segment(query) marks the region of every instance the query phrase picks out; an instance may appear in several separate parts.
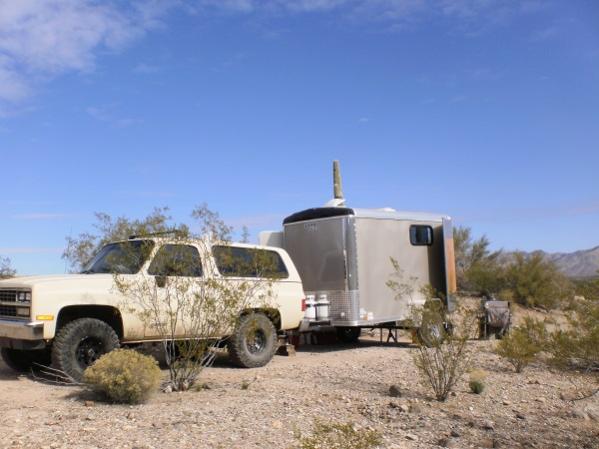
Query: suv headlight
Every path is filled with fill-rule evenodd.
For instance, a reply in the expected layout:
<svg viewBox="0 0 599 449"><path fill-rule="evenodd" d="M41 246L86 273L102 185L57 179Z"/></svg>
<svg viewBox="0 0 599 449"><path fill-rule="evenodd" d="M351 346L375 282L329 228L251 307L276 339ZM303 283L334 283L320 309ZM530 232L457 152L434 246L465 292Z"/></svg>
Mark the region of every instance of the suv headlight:
<svg viewBox="0 0 599 449"><path fill-rule="evenodd" d="M17 297L17 302L31 302L31 292L18 292Z"/></svg>

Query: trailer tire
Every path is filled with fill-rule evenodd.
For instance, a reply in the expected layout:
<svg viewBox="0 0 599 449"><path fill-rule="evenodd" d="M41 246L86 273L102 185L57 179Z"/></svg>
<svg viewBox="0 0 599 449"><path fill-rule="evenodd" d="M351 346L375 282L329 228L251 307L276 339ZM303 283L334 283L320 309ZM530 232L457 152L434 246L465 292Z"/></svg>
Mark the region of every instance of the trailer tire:
<svg viewBox="0 0 599 449"><path fill-rule="evenodd" d="M440 322L431 322L425 323L417 330L418 339L420 343L429 348L434 347L439 345L446 339L447 335L444 325Z"/></svg>
<svg viewBox="0 0 599 449"><path fill-rule="evenodd" d="M94 318L80 318L70 322L60 329L54 340L52 348L52 363L55 368L61 371L76 381L81 381L85 369L93 364L98 358L120 346L118 335L112 327L105 322Z"/></svg>
<svg viewBox="0 0 599 449"><path fill-rule="evenodd" d="M20 350L9 348L1 348L1 356L6 365L13 370L20 373L28 372L36 368L36 365L43 365L45 366L50 364L50 358L47 350Z"/></svg>
<svg viewBox="0 0 599 449"><path fill-rule="evenodd" d="M233 334L228 341L228 347L230 360L236 365L243 368L252 368L264 366L270 362L274 355L277 349L277 334L276 329L273 323L268 317L261 313L250 313L240 317L237 325Z"/></svg>
<svg viewBox="0 0 599 449"><path fill-rule="evenodd" d="M354 327L337 327L336 330L338 339L344 343L355 343L358 341L361 334L361 329Z"/></svg>

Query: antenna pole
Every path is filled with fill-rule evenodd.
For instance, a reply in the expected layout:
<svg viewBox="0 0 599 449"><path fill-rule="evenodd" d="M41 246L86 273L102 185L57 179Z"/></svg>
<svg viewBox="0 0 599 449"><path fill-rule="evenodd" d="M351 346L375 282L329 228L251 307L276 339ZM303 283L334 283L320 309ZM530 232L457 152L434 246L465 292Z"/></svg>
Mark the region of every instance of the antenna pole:
<svg viewBox="0 0 599 449"><path fill-rule="evenodd" d="M338 160L333 160L333 171L334 193L334 199L344 199L342 188L342 183L340 169L340 165Z"/></svg>

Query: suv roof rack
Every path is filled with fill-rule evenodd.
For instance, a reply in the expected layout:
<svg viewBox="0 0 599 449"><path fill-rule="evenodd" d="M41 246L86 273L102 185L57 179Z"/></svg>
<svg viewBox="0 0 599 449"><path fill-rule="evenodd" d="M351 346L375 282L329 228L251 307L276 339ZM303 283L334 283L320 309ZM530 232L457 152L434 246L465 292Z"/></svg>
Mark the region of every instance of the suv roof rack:
<svg viewBox="0 0 599 449"><path fill-rule="evenodd" d="M129 236L128 239L130 240L142 237L152 237L166 235L184 235L185 233L184 231L177 229L171 229L173 230L168 230L149 233L135 234Z"/></svg>

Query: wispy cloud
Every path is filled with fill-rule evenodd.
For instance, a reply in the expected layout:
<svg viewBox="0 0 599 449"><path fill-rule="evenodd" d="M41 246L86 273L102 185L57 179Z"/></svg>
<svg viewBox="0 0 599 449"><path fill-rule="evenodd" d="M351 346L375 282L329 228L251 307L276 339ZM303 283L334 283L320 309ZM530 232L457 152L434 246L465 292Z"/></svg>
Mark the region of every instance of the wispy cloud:
<svg viewBox="0 0 599 449"><path fill-rule="evenodd" d="M22 220L50 220L63 219L68 218L74 216L74 214L64 213L53 213L37 212L33 212L35 213L30 213L16 214L12 216L13 219Z"/></svg>
<svg viewBox="0 0 599 449"><path fill-rule="evenodd" d="M225 219L226 223L231 226L235 228L241 228L242 226L246 226L250 228L261 227L266 226L281 225L282 221L286 214L278 213L263 213L265 214L260 214L245 216L231 218Z"/></svg>
<svg viewBox="0 0 599 449"><path fill-rule="evenodd" d="M51 247L7 247L1 248L0 246L0 254L12 255L17 254L61 254L64 250L63 248Z"/></svg>
<svg viewBox="0 0 599 449"><path fill-rule="evenodd" d="M138 192L130 191L122 191L117 194L130 198L142 198L159 199L172 198L176 196L175 193L167 191L136 191Z"/></svg>
<svg viewBox="0 0 599 449"><path fill-rule="evenodd" d="M462 222L480 221L485 222L512 222L548 219L555 219L578 216L599 214L599 200L582 203L572 203L560 204L550 207L509 208L498 210L497 209L485 211L481 210L459 213L454 217L457 221Z"/></svg>
<svg viewBox="0 0 599 449"><path fill-rule="evenodd" d="M32 96L40 84L62 74L70 72L89 72L95 69L97 54L120 51L142 37L148 32L162 26L166 15L172 9L177 8L185 13L195 13L200 21L214 11L268 18L306 14L334 14L336 18L352 23L376 22L386 24L382 29L403 30L406 24L418 24L428 17L442 17L465 24L468 33L476 33L489 24L503 23L515 15L535 12L543 8L544 3L538 0L276 0L133 0L126 2L115 0L0 0L0 116L24 110L23 102ZM158 68L148 63L140 63L133 70L139 73L152 73ZM116 126L127 126L136 123L136 119L125 118L115 121ZM91 108L90 115L102 116ZM551 30L546 30L540 34L547 34Z"/></svg>
<svg viewBox="0 0 599 449"><path fill-rule="evenodd" d="M143 123L142 119L130 117L120 117L116 111L117 107L114 105L109 105L105 106L90 106L86 108L86 112L88 115L96 120L109 123L114 126L123 128Z"/></svg>
<svg viewBox="0 0 599 449"><path fill-rule="evenodd" d="M110 0L99 2L92 0L23 0L15 1L5 0L0 2L0 111L8 111L30 96L40 82L69 71L89 71L94 69L96 52L104 50L118 51L143 35L148 30L158 26L160 17L175 4L175 0L134 1L126 3Z"/></svg>
<svg viewBox="0 0 599 449"><path fill-rule="evenodd" d="M133 72L141 74L151 74L159 72L161 70L159 66L154 65L145 63L139 63L133 68Z"/></svg>

